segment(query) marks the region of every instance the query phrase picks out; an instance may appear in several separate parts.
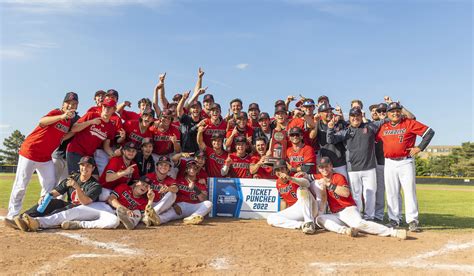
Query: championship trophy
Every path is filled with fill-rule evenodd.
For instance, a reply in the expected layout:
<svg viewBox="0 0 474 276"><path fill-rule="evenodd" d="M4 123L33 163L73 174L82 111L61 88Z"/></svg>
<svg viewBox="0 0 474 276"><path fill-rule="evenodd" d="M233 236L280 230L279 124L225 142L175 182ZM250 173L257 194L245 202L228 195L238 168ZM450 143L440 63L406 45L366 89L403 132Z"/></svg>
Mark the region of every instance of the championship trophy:
<svg viewBox="0 0 474 276"><path fill-rule="evenodd" d="M266 158L266 160L265 164L271 166L277 162L282 159L284 160L286 159L287 143L287 132L284 130L279 130L281 131L274 130L272 135L271 150L271 154L270 156Z"/></svg>

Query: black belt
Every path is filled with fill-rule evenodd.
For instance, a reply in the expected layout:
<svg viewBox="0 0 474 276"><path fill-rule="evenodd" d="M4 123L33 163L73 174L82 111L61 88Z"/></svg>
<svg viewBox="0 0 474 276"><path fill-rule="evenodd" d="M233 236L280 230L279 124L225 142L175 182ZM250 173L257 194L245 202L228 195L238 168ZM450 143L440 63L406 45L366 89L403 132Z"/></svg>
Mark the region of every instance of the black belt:
<svg viewBox="0 0 474 276"><path fill-rule="evenodd" d="M404 160L408 159L412 159L412 157L410 156L405 156L407 157L392 158L388 158L388 159L396 161Z"/></svg>

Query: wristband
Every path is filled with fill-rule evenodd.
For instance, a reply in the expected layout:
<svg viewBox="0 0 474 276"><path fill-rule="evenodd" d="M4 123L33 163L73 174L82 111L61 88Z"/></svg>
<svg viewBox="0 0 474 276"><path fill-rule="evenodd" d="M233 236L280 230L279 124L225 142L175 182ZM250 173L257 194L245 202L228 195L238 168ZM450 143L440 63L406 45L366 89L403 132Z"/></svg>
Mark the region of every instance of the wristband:
<svg viewBox="0 0 474 276"><path fill-rule="evenodd" d="M193 191L197 194L195 195L200 195L202 193L200 189L196 186L194 186Z"/></svg>
<svg viewBox="0 0 474 276"><path fill-rule="evenodd" d="M337 186L338 185L332 184L331 183L328 187L329 190L334 192L336 190Z"/></svg>

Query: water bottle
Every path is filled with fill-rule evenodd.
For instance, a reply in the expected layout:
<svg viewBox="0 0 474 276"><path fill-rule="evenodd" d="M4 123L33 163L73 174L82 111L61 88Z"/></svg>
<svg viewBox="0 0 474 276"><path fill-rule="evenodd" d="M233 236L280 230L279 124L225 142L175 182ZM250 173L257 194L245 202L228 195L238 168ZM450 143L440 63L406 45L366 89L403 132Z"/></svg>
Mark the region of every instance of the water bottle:
<svg viewBox="0 0 474 276"><path fill-rule="evenodd" d="M41 203L38 205L37 210L39 213L43 213L47 207L53 197L51 194L52 193L47 193L44 197Z"/></svg>

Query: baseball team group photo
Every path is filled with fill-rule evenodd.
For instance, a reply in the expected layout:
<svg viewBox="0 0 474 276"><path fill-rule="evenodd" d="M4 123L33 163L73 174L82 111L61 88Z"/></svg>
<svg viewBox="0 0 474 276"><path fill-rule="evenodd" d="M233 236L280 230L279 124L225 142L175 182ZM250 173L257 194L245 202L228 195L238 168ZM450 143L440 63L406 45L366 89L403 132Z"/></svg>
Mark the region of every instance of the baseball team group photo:
<svg viewBox="0 0 474 276"><path fill-rule="evenodd" d="M5 274L243 274L407 274L437 275L474 273L474 168L474 147L472 129L472 60L468 71L426 68L425 58L434 64L463 67L472 48L472 40L445 59L443 54L452 44L439 47L424 43L440 32L459 42L466 38L464 19L473 17L470 1L385 3L389 6L423 10L425 21L405 15L412 24L393 25L403 15L363 1L295 1L251 4L244 1L189 3L178 1L101 1L93 2L53 1L23 2L1 2L6 39L2 40L2 80L0 128L4 146L0 148L0 260ZM419 41L418 45L402 46L405 50L363 49L363 36L384 48L390 39L377 31L376 22L411 33L401 37ZM322 34L336 45L343 41L341 24L358 34L360 28L372 28L374 34L351 38L355 45L351 50L334 50L317 36ZM444 29L434 28L433 34L418 32L438 14L457 18ZM256 9L238 26L220 18L209 18L210 11L232 18L244 7ZM90 46L89 51L62 38L54 42L44 42L68 30L75 30L75 40ZM258 11L273 9L269 21L261 26ZM197 24L171 19L179 11L196 20ZM24 42L28 33L39 29L34 42ZM293 43L273 33L276 28ZM83 21L88 12L92 21ZM247 48L242 41L253 41Z"/></svg>

